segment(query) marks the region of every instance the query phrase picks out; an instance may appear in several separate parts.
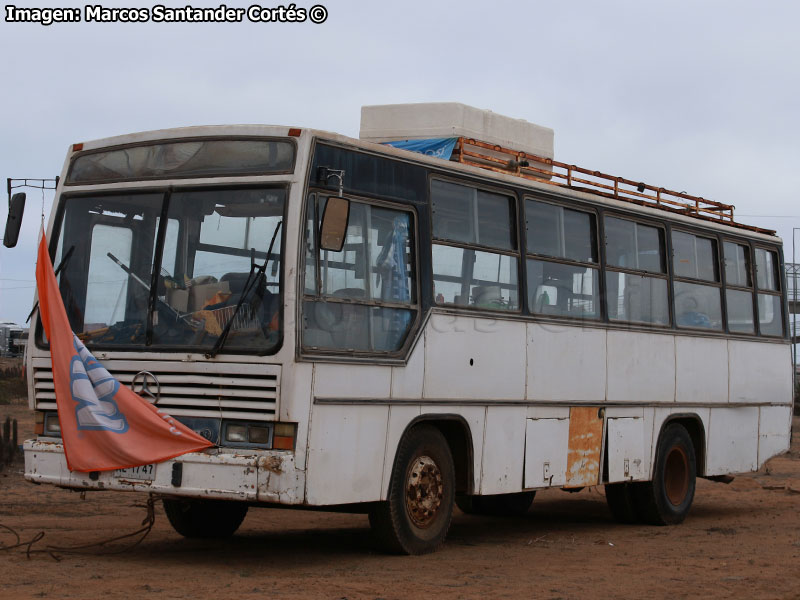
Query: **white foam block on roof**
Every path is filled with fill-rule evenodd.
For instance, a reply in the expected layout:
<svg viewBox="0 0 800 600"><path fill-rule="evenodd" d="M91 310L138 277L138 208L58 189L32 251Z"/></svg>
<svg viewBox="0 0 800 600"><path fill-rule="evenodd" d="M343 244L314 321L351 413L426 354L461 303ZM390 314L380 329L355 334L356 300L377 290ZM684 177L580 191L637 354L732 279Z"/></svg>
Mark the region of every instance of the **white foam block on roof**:
<svg viewBox="0 0 800 600"><path fill-rule="evenodd" d="M516 150L553 159L554 133L552 129L531 123L522 119L514 119L486 110L476 108L459 103L448 102L362 106L359 139L376 142L447 137L468 137Z"/></svg>

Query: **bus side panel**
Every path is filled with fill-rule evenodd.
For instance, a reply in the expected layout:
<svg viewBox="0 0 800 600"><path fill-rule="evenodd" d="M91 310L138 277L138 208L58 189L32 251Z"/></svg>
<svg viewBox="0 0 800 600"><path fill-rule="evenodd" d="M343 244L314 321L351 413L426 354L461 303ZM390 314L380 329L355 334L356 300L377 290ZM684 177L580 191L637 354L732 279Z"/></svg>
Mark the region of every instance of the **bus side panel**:
<svg viewBox="0 0 800 600"><path fill-rule="evenodd" d="M676 403L728 403L728 354L727 341L722 339L676 336Z"/></svg>
<svg viewBox="0 0 800 600"><path fill-rule="evenodd" d="M771 457L789 450L791 431L791 406L765 406L760 408L759 428L758 463L759 468Z"/></svg>
<svg viewBox="0 0 800 600"><path fill-rule="evenodd" d="M568 448L570 406L544 406L528 405L527 410L524 477L524 487L529 489L563 485L566 481L566 471Z"/></svg>
<svg viewBox="0 0 800 600"><path fill-rule="evenodd" d="M649 459L652 455L653 437L653 422L655 410L648 407L628 407L610 406L606 408L607 424L607 445L606 450L610 482L615 481L611 476L612 473L623 472L623 477L616 481L624 481L649 480L651 475L651 465ZM642 463L635 469L633 468L636 457L634 453L624 453L612 452L612 427L610 423L614 419L633 419L636 427L629 430L636 440L629 448L635 452L640 439ZM624 476L626 458L629 462L629 476ZM622 446L627 448L628 442L622 439Z"/></svg>
<svg viewBox="0 0 800 600"><path fill-rule="evenodd" d="M708 429L706 475L716 475L741 472L756 471L758 463L759 427L759 407L738 407L736 408L717 408L711 409L710 429Z"/></svg>
<svg viewBox="0 0 800 600"><path fill-rule="evenodd" d="M526 327L524 323L503 321L476 317L433 314L426 330L424 395L429 399L522 400L525 393L526 339Z"/></svg>
<svg viewBox="0 0 800 600"><path fill-rule="evenodd" d="M792 404L792 383L791 346L782 344L729 340L728 344L730 371L730 403L764 402Z"/></svg>
<svg viewBox="0 0 800 600"><path fill-rule="evenodd" d="M314 364L314 398L321 398L341 400L350 399L387 400L390 395L392 373L391 367L372 365L356 365Z"/></svg>
<svg viewBox="0 0 800 600"><path fill-rule="evenodd" d="M408 360L406 365L399 367L392 367L391 382L391 397L397 399L422 398L423 392L423 381L425 354L425 337L424 334L416 340L416 344Z"/></svg>
<svg viewBox="0 0 800 600"><path fill-rule="evenodd" d="M557 418L543 418L527 419L526 430L524 473L524 488L540 488L554 486L562 486L566 484L569 437L569 408L564 408L564 416Z"/></svg>
<svg viewBox="0 0 800 600"><path fill-rule="evenodd" d="M486 418L482 467L482 476L480 490L480 494L495 494L519 492L523 486L523 480L527 407L499 407L489 406L486 411Z"/></svg>
<svg viewBox="0 0 800 600"><path fill-rule="evenodd" d="M606 422L607 434L606 458L608 465L608 479L608 483L638 480L644 479L647 469L645 455L643 428L643 419L639 417L609 417Z"/></svg>
<svg viewBox="0 0 800 600"><path fill-rule="evenodd" d="M306 501L309 505L340 504L380 500L389 409L388 405L318 405L313 406L310 438L309 442Z"/></svg>
<svg viewBox="0 0 800 600"><path fill-rule="evenodd" d="M675 345L674 336L670 335L620 331L609 331L607 364L608 372L608 385L607 400L626 402L675 402Z"/></svg>
<svg viewBox="0 0 800 600"><path fill-rule="evenodd" d="M527 380L526 397L530 400L555 401L604 401L606 394L606 331L580 327L546 324L528 323L527 328Z"/></svg>
<svg viewBox="0 0 800 600"><path fill-rule="evenodd" d="M310 406L312 395L313 365L309 363L294 363L291 368L284 368L281 372L282 379L281 384L281 399L279 407L279 422L296 422L298 427L295 450L295 463L299 469L305 470L309 420Z"/></svg>
<svg viewBox="0 0 800 600"><path fill-rule="evenodd" d="M380 500L389 409L389 405L349 404L315 404L312 408L309 440L306 500L313 505L374 501ZM338 401L388 399L391 387L391 366L314 364L313 399L329 399Z"/></svg>

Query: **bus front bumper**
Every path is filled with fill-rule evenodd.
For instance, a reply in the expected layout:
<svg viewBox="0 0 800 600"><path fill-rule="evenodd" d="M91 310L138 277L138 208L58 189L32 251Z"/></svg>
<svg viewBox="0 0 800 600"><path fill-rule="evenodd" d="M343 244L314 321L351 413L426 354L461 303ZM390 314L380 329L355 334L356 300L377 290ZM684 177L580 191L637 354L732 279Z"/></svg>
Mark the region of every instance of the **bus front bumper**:
<svg viewBox="0 0 800 600"><path fill-rule="evenodd" d="M190 453L154 465L145 469L86 473L70 471L67 466L61 441L37 439L24 442L25 478L34 483L46 483L78 490L104 490L137 491L178 496L287 504L303 504L305 473L295 468L294 453L286 451L217 449Z"/></svg>

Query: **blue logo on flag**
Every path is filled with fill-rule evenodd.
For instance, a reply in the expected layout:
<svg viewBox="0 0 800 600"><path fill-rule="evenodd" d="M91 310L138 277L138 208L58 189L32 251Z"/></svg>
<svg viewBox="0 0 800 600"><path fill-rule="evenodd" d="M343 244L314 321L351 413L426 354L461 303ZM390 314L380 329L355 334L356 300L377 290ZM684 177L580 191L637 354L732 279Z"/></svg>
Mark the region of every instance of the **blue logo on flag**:
<svg viewBox="0 0 800 600"><path fill-rule="evenodd" d="M72 398L76 403L76 418L78 430L105 430L124 434L129 428L127 420L113 399L120 387L120 383L105 369L75 336L74 346L79 355L72 358L70 365L70 382Z"/></svg>

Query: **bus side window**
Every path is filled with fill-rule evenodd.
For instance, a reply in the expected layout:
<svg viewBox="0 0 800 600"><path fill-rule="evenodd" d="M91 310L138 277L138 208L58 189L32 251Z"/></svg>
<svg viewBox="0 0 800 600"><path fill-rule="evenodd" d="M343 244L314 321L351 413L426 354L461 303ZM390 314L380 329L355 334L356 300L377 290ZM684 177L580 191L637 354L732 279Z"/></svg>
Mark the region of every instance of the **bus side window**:
<svg viewBox="0 0 800 600"><path fill-rule="evenodd" d="M753 303L753 286L751 270L750 248L746 245L725 241L723 245L726 285L727 324L730 332L750 334L755 334L755 323Z"/></svg>
<svg viewBox="0 0 800 600"><path fill-rule="evenodd" d="M577 318L596 319L600 318L599 287L599 268L597 256L595 215L589 213L565 208L561 206L537 200L527 199L525 205L528 259L526 259L528 279L528 298L530 310L535 314L552 315Z"/></svg>
<svg viewBox="0 0 800 600"><path fill-rule="evenodd" d="M781 307L781 294L779 282L781 278L778 272L779 263L777 253L763 248L755 248L756 266L756 283L758 291L757 297L759 324L759 331L763 335L780 337L784 335L783 317Z"/></svg>
<svg viewBox="0 0 800 600"><path fill-rule="evenodd" d="M717 256L717 244L716 240L684 232L672 230L675 316L677 327L722 330L721 287Z"/></svg>
<svg viewBox="0 0 800 600"><path fill-rule="evenodd" d="M401 348L415 319L417 298L413 256L412 219L410 213L351 200L345 238L341 251L323 250L310 238L313 234L318 241L318 220L314 223L314 215L323 214L319 202L311 197L307 213L309 224L306 229L306 271L302 345L307 348L363 352L393 352ZM317 271L319 275L319 291L315 280Z"/></svg>
<svg viewBox="0 0 800 600"><path fill-rule="evenodd" d="M518 252L515 233L514 203L511 197L445 181L433 180L431 184L431 199L433 218L433 274L436 303L496 310L519 311Z"/></svg>
<svg viewBox="0 0 800 600"><path fill-rule="evenodd" d="M622 321L648 323L659 325L669 325L668 286L663 229L615 217L605 216L606 256L606 292L609 318L613 321Z"/></svg>

